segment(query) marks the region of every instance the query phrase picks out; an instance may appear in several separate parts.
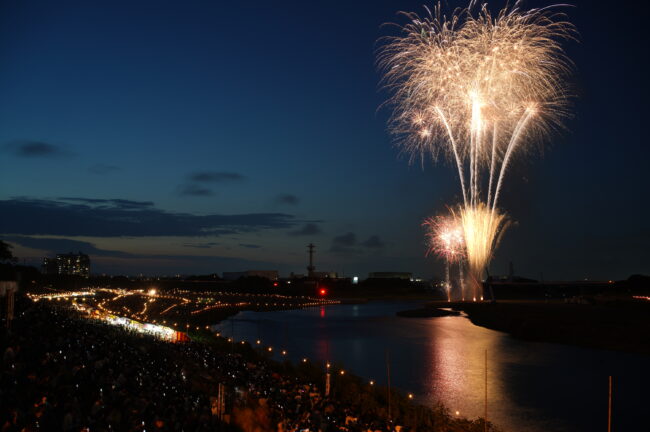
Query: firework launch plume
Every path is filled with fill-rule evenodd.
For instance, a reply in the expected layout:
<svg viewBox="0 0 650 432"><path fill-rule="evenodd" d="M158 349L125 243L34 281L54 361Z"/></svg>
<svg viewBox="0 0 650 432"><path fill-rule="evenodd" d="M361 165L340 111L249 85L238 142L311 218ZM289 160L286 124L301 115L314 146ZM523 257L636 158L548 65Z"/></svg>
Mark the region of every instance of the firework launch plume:
<svg viewBox="0 0 650 432"><path fill-rule="evenodd" d="M480 289L480 276L485 268L486 264L490 262L493 252L498 245L501 237L508 225L508 221L506 215L490 208L483 204L479 204L475 206L460 206L458 213L458 217L463 228L468 267L471 278L472 290L472 297L475 301L483 295Z"/></svg>
<svg viewBox="0 0 650 432"><path fill-rule="evenodd" d="M446 156L455 165L460 182L463 200L462 218L470 269L480 276L490 259L498 231L487 237L479 237L476 233L490 234L490 228L504 215L498 210L498 201L507 170L514 157L524 154L536 144L542 143L551 131L559 127L567 115L570 98L565 79L571 71L571 64L560 44L561 40L575 38L575 28L561 15L550 8L522 10L519 1L493 15L486 5L472 1L467 9L457 9L449 15L443 15L440 3L424 17L406 12L407 24L400 27L401 35L389 38L380 52L378 62L384 73L383 83L393 94L387 103L393 106L390 128L400 146L414 158ZM471 240L477 247L468 247Z"/></svg>

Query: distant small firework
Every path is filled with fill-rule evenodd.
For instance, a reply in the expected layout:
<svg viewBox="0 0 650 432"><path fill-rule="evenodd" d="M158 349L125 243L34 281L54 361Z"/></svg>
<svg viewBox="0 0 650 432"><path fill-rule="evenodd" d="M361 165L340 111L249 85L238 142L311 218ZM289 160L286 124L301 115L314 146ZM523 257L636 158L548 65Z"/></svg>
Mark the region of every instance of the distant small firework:
<svg viewBox="0 0 650 432"><path fill-rule="evenodd" d="M448 216L437 216L426 219L423 224L427 231L426 235L428 247L428 254L435 254L449 262L456 262L462 259L465 253L465 245L462 225L460 220L459 220L452 215Z"/></svg>
<svg viewBox="0 0 650 432"><path fill-rule="evenodd" d="M462 261L465 254L465 245L462 222L453 214L446 216L439 216L427 218L422 224L426 229L426 234L428 250L426 254L434 254L445 260L446 269L445 282L445 288L448 301L451 301L451 289L450 266L453 263L459 263L461 292L463 293Z"/></svg>

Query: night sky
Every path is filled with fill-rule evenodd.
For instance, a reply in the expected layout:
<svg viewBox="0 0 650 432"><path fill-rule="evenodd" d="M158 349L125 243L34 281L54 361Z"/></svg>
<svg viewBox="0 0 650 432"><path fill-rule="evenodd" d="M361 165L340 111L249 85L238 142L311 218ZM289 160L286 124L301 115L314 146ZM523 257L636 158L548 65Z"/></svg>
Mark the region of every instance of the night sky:
<svg viewBox="0 0 650 432"><path fill-rule="evenodd" d="M0 2L0 237L14 246L14 254L36 266L45 255L79 250L91 255L94 272L137 274L209 273L250 269L279 269L282 275L305 272L307 242L317 244L316 269L366 277L368 271L410 271L425 277L442 274L442 265L426 255L421 221L459 200L459 184L449 164L412 163L393 145L385 127L389 110L378 108L388 95L380 88L375 56L378 38L395 33L382 23L402 22L395 12L402 10L423 12L423 1L332 2L64 1L14 1ZM650 273L648 214L648 145L641 141L641 121L646 122L648 34L641 21L648 11L583 0L564 10L580 32L580 41L564 44L577 67L572 80L577 97L565 132L557 134L541 155L517 161L506 181L502 203L517 224L506 233L490 269L493 274L506 274L511 260L518 275L548 279L622 279L634 273Z"/></svg>

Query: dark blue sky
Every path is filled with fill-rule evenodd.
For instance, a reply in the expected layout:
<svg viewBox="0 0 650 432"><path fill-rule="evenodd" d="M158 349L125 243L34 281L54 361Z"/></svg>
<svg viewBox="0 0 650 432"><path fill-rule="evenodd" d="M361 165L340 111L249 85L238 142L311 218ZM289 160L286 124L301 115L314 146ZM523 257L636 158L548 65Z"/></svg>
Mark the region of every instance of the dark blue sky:
<svg viewBox="0 0 650 432"><path fill-rule="evenodd" d="M374 53L377 39L392 32L380 24L398 21L397 10L422 11L422 1L344 2L157 2L17 1L0 2L0 234L15 246L15 254L34 262L45 254L79 249L92 254L94 271L137 273L212 272L257 268L304 272L307 242L317 243L317 268L361 275L378 270L412 271L425 277L441 273L441 265L426 257L420 221L458 199L457 179L445 164L410 165L392 144L386 130L387 111L377 109L387 96L380 88ZM650 273L649 256L647 146L641 143L641 122L647 112L647 35L640 22L646 11L581 0L566 11L580 32L580 43L565 44L576 65L574 117L541 156L518 162L507 180L502 203L518 224L507 232L491 268L493 273L505 273L510 260L519 274L550 279L623 278L632 273Z"/></svg>

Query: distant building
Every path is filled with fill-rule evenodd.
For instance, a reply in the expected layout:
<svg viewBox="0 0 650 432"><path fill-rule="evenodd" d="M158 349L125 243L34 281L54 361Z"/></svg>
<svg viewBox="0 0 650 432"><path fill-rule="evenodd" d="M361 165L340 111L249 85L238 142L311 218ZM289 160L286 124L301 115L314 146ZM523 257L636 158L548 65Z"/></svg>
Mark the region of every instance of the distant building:
<svg viewBox="0 0 650 432"><path fill-rule="evenodd" d="M413 280L412 273L408 272L371 272L368 277L371 279L396 279Z"/></svg>
<svg viewBox="0 0 650 432"><path fill-rule="evenodd" d="M88 255L79 252L78 254L68 253L70 254L57 254L55 259L47 257L43 259L42 269L43 273L47 274L68 275L74 275L88 278L90 274L90 259Z"/></svg>
<svg viewBox="0 0 650 432"><path fill-rule="evenodd" d="M277 270L247 270L249 271L237 272L223 272L223 280L235 280L239 279L243 277L259 277L268 279L272 281L278 281L279 275Z"/></svg>
<svg viewBox="0 0 650 432"><path fill-rule="evenodd" d="M312 271L310 276L311 278L322 279L334 279L338 278L338 276L337 272L330 271L326 271L320 272Z"/></svg>
<svg viewBox="0 0 650 432"><path fill-rule="evenodd" d="M290 279L303 279L307 278L312 279L337 279L339 276L337 272L331 271L325 271L319 272L313 271L309 274L311 275L299 274L291 272L289 276Z"/></svg>

